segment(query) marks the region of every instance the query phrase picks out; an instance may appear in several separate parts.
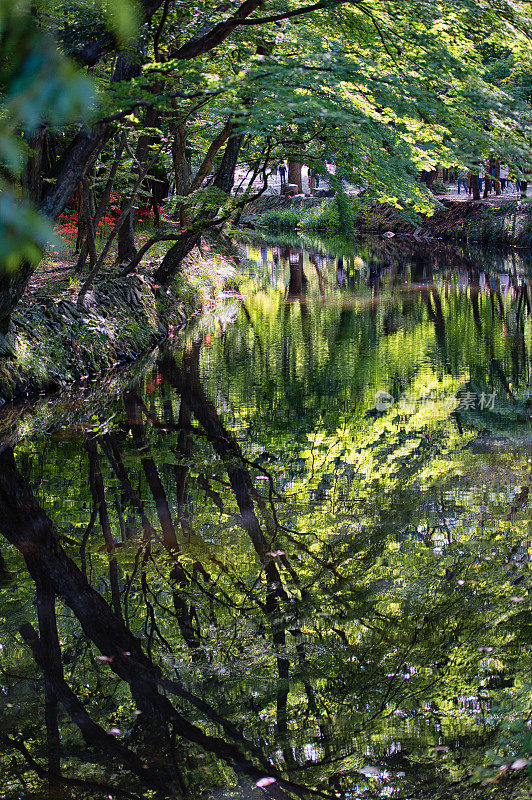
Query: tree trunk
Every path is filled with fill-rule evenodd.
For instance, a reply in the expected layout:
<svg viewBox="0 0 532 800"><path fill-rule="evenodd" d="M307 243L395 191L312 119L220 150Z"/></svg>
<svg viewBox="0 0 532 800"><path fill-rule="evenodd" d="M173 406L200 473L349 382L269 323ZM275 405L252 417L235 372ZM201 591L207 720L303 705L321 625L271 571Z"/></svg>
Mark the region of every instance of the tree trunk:
<svg viewBox="0 0 532 800"><path fill-rule="evenodd" d="M499 196L501 195L501 191L500 170L500 160L498 157L495 162L495 187L496 195Z"/></svg>
<svg viewBox="0 0 532 800"><path fill-rule="evenodd" d="M233 123L230 116L221 131L211 143L209 147L202 163L192 181L190 187L191 190L195 190L201 187L202 182L206 178L212 167L213 160L219 151L226 143L233 129Z"/></svg>
<svg viewBox="0 0 532 800"><path fill-rule="evenodd" d="M178 122L174 129L174 136L172 144L172 156L174 171L175 193L179 196L184 196L189 195L191 179L190 165L187 155L186 141L187 137L186 124L183 122ZM181 202L177 201L173 216L173 219L179 221L181 230L186 227L188 219L188 210Z"/></svg>
<svg viewBox="0 0 532 800"><path fill-rule="evenodd" d="M478 173L471 172L471 183L473 200L480 200L479 177Z"/></svg>
<svg viewBox="0 0 532 800"><path fill-rule="evenodd" d="M81 131L61 158L58 167L58 177L54 185L46 192L40 205L40 211L54 222L71 200L79 181L88 173L110 134L108 125L98 124L92 128ZM21 298L36 267L37 263L23 260L16 271L3 271L0 275L0 333L5 335L8 331L11 314Z"/></svg>
<svg viewBox="0 0 532 800"><path fill-rule="evenodd" d="M125 146L125 134L124 134L116 151L106 183L103 193L96 209L92 220L93 226L93 230L96 232L100 221L106 210L109 203L111 194L123 151ZM76 273L82 273L88 253L88 244L86 240L81 249L80 255L75 268Z"/></svg>
<svg viewBox="0 0 532 800"><path fill-rule="evenodd" d="M168 286L172 279L179 271L182 261L201 240L201 231L188 231L176 241L174 245L169 249L159 267L154 274L155 281L164 286ZM228 139L220 166L215 177L214 186L229 194L234 184L234 175L238 158L243 140L243 135L239 134ZM211 211L206 217L215 218L217 211Z"/></svg>
<svg viewBox="0 0 532 800"><path fill-rule="evenodd" d="M39 205L41 199L42 187L42 165L47 133L46 128L43 126L34 133L28 137L27 144L31 148L32 152L26 164L22 182L23 187L27 196L35 205Z"/></svg>
<svg viewBox="0 0 532 800"><path fill-rule="evenodd" d="M135 259L137 252L135 241L133 225L135 209L132 206L129 210L118 232L118 244L117 259L119 264L123 265L128 264ZM129 205L130 199L122 198L120 211L122 214L124 210Z"/></svg>
<svg viewBox="0 0 532 800"><path fill-rule="evenodd" d="M491 183L491 174L490 176L491 168L490 170L489 166L487 171L485 171L484 184L483 198L487 198L489 194L489 191Z"/></svg>
<svg viewBox="0 0 532 800"><path fill-rule="evenodd" d="M431 189L434 181L436 178L438 173L438 169L437 168L433 170L432 170L427 173L426 184L429 189Z"/></svg>
<svg viewBox="0 0 532 800"><path fill-rule="evenodd" d="M288 160L288 183L291 184L297 185L299 194L303 193L302 192L302 168L300 163L294 161Z"/></svg>

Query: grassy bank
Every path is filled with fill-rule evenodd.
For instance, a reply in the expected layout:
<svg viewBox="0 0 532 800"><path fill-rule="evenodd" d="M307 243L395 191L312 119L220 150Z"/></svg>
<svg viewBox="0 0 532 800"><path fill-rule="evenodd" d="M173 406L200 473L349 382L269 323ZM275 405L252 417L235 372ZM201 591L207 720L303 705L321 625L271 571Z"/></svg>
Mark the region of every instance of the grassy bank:
<svg viewBox="0 0 532 800"><path fill-rule="evenodd" d="M11 334L0 339L0 401L12 400L23 395L56 390L69 384L114 369L147 353L159 342L170 337L192 317L214 302L219 292L235 280L235 267L230 259L218 253L202 253L196 249L187 259L181 272L167 292L153 283L151 264L143 265L136 274L125 277L107 277L95 285L83 310L75 306L80 283L60 263L49 260L44 262L34 277L30 289L14 314Z"/></svg>

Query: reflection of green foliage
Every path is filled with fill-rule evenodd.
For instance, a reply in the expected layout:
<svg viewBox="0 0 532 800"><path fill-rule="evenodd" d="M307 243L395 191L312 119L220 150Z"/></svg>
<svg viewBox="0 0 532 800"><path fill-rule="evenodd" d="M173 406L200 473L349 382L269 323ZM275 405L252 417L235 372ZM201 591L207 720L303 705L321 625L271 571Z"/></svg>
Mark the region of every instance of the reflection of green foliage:
<svg viewBox="0 0 532 800"><path fill-rule="evenodd" d="M508 325L517 309L511 293L492 308L489 292L481 295L476 317L471 290L459 290L455 273L442 271L429 285L404 286L404 274L420 265L382 251L379 304L367 283L376 252L358 244L344 263L355 289L334 289L337 263L319 262L330 299L322 301L315 266L305 258L308 295L284 303L288 265L280 265L276 286L264 281L239 310L232 303L199 322L173 354L179 369L188 363L192 384L198 369L203 388L218 416L220 442L236 436L246 461L220 460L197 418L180 430L181 398L154 365L137 387L144 402L142 441L135 442L121 401L109 405L83 426L100 436L100 459L123 596L127 593L128 623L166 675L174 677L242 728L279 768L313 787L337 786L346 791L398 789L398 797L452 797L458 784L464 796L483 797L491 784L477 788L467 783L471 774L491 780L500 764L528 757L528 728L519 722L507 730L511 716L526 720L530 704L529 509L518 497L530 480L529 449L513 445L477 452L489 439L491 416L459 411L459 393L469 386L495 388L501 401L501 430L504 422L503 377L521 404L530 348L529 313ZM23 441L17 450L17 462L34 487L37 498L58 527L63 546L77 562L94 504L88 484L84 435L72 430L67 436ZM35 694L26 702L28 679L36 680L35 667L14 636L21 619L34 617L33 586L26 580L19 555L2 546L8 569L18 580L0 587L5 700L13 705L7 723L18 728L38 757L45 759L46 737ZM57 602L65 675L99 723L120 728L122 742L142 749L143 738L126 685L110 678L69 611ZM235 465L249 470L257 514L276 536L268 539L287 597L273 627L285 628L285 643L273 645L271 620L265 610L265 572L244 526L227 475ZM178 584L171 578L172 556L157 537L145 558L141 517L110 466L105 434L113 431L122 462L158 533L157 503L146 476L146 462L152 457L174 521L186 510L176 529L186 579ZM185 743L173 753L193 795L235 782L234 774L212 757ZM107 763L87 763L75 725L61 719L62 741L67 742L64 764L71 774L114 774ZM97 524L87 543L87 575L110 602L109 559ZM200 643L189 648L176 621L175 589L194 612ZM412 394L416 401L380 412L374 408L375 390ZM524 770L509 770L494 785L502 798L523 785ZM157 758L169 758L169 740L156 729ZM199 709L187 706L187 715L206 729L212 727ZM12 781L11 752L0 758L0 769ZM184 501L178 499L177 483L184 467L187 474ZM368 766L388 771L385 780L360 772ZM288 678L279 678L278 657L288 660ZM129 790L128 776L120 772L115 785ZM192 453L182 446L184 434L192 436ZM519 422L521 436L529 433L529 421ZM515 359L516 336L522 345Z"/></svg>

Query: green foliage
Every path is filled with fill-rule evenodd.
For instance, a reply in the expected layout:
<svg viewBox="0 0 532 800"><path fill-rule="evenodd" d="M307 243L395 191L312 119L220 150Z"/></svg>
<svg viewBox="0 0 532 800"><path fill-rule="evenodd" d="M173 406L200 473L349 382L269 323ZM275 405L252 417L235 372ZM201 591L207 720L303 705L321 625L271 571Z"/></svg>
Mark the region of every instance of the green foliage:
<svg viewBox="0 0 532 800"><path fill-rule="evenodd" d="M301 211L293 207L288 209L273 209L265 212L260 218L260 225L270 232L286 232L290 233L295 231L299 225L301 220Z"/></svg>
<svg viewBox="0 0 532 800"><path fill-rule="evenodd" d="M260 216L260 225L272 233L282 232L289 233L299 230L319 232L326 235L339 233L349 237L353 232L353 214L352 203L346 195L342 194L326 200L318 204L306 209L302 206L285 209L269 210Z"/></svg>
<svg viewBox="0 0 532 800"><path fill-rule="evenodd" d="M22 258L37 264L41 257L42 250L51 243L58 241L50 224L28 204L21 202L10 189L5 188L0 195L0 262L2 270L15 270Z"/></svg>
<svg viewBox="0 0 532 800"><path fill-rule="evenodd" d="M56 38L61 38L59 32L53 29L54 14L49 14L49 4L12 0L4 0L0 7L0 164L3 168L0 178L0 189L3 201L0 206L0 256L2 269L14 269L21 260L38 261L39 255L47 244L56 241L51 225L27 202L20 199L20 185L27 160L32 156L37 132L41 126L62 126L71 122L79 123L88 118L96 105L93 81L58 49ZM129 42L138 30L137 5L131 0L120 0L112 3L102 0L96 4L81 0L77 3L68 3L57 9L61 23L70 29L70 21L75 21L84 44L89 33L103 34L107 26L121 42ZM41 14L46 21L42 25Z"/></svg>
<svg viewBox="0 0 532 800"><path fill-rule="evenodd" d="M138 4L133 0L98 0L101 9L108 28L114 32L117 38L122 44L126 43L130 43L133 38L137 36L140 19Z"/></svg>
<svg viewBox="0 0 532 800"><path fill-rule="evenodd" d="M446 194L449 188L443 182L436 178L431 185L431 190L434 194L439 195Z"/></svg>
<svg viewBox="0 0 532 800"><path fill-rule="evenodd" d="M32 137L42 123L59 125L74 120L80 120L92 106L93 92L91 82L60 54L51 36L36 25L29 4L6 0L0 9L1 50L0 65L0 163L4 168L0 178L2 197L0 208L0 235L2 264L3 268L13 268L23 257L35 261L46 242L53 239L52 227L32 208L18 199L15 181L20 181L26 160L31 151Z"/></svg>
<svg viewBox="0 0 532 800"><path fill-rule="evenodd" d="M340 221L337 198L332 198L324 201L318 205L310 208L302 214L299 225L303 230L318 231L325 233L339 232L340 228Z"/></svg>

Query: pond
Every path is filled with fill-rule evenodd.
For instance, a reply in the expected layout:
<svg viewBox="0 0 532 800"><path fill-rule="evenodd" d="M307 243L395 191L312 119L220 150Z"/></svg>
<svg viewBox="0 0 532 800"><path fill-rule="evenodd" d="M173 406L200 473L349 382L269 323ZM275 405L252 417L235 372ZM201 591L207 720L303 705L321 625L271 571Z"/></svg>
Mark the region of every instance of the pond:
<svg viewBox="0 0 532 800"><path fill-rule="evenodd" d="M462 250L437 243L378 239L371 242L269 241L250 238L241 246L245 252L238 292L228 292L215 308L128 372L89 382L65 395L2 410L0 467L0 740L3 799L38 797L369 798L525 797L530 749L532 630L530 611L531 353L531 259L513 251Z"/></svg>

